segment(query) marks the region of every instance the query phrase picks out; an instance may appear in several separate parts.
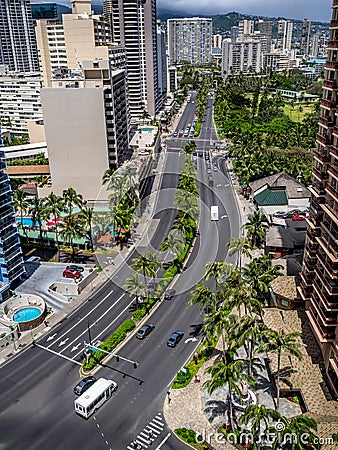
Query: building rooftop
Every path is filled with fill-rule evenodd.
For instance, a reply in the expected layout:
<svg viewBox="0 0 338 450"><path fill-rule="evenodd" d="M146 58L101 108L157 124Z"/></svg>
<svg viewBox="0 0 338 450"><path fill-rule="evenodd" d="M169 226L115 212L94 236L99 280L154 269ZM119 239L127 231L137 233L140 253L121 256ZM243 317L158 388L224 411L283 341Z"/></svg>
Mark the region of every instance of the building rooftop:
<svg viewBox="0 0 338 450"><path fill-rule="evenodd" d="M251 183L249 185L253 194L260 189L265 186L269 188L284 188L286 195L288 199L293 198L310 198L311 196L310 191L301 183L294 178L287 174L283 172L266 177L262 178Z"/></svg>

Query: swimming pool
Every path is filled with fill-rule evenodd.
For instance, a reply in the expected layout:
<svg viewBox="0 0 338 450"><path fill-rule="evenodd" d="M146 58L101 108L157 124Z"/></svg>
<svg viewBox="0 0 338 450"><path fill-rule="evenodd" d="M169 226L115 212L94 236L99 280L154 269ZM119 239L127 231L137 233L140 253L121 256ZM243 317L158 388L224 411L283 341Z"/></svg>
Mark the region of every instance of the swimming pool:
<svg viewBox="0 0 338 450"><path fill-rule="evenodd" d="M152 132L153 130L153 128L147 127L141 127L141 131L144 132Z"/></svg>
<svg viewBox="0 0 338 450"><path fill-rule="evenodd" d="M16 220L16 221L20 223L20 222L25 226L38 226L38 222L33 222L31 218L25 217L21 218L23 219L17 217Z"/></svg>
<svg viewBox="0 0 338 450"><path fill-rule="evenodd" d="M38 308L30 307L26 307L17 311L13 316L13 321L18 323L21 322L26 322L34 319L38 317L42 314L42 311Z"/></svg>

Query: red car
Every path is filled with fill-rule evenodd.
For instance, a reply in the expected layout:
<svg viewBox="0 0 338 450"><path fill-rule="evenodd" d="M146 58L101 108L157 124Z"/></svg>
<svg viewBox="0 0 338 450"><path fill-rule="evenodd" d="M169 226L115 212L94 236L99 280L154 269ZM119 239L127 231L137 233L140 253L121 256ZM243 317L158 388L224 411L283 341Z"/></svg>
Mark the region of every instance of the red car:
<svg viewBox="0 0 338 450"><path fill-rule="evenodd" d="M70 269L65 269L63 272L63 277L69 278L73 278L77 279L81 277L81 272L79 271L74 270Z"/></svg>
<svg viewBox="0 0 338 450"><path fill-rule="evenodd" d="M305 215L301 215L297 214L293 216L292 219L294 221L302 221L306 219L306 216Z"/></svg>

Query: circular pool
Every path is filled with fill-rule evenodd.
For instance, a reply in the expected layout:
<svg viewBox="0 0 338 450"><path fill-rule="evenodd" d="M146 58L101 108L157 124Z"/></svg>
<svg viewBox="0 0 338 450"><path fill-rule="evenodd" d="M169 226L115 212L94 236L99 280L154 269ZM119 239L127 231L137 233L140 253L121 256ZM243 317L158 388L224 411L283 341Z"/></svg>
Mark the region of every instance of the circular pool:
<svg viewBox="0 0 338 450"><path fill-rule="evenodd" d="M39 308L33 307L27 307L17 310L13 316L13 321L19 323L24 322L28 322L33 320L40 316L42 312Z"/></svg>

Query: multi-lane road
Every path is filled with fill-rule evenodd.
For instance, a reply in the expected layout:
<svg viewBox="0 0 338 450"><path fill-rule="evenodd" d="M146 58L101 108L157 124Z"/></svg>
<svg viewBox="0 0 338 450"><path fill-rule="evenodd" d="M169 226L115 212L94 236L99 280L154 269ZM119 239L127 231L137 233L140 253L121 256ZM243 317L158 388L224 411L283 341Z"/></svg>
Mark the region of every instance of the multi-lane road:
<svg viewBox="0 0 338 450"><path fill-rule="evenodd" d="M200 155L196 161L201 200L200 205L199 234L185 269L175 282L176 296L170 301L164 301L150 318L157 328L142 342L132 338L121 350L120 355L139 363L137 368L123 361L118 362L113 358L97 375L117 380L119 388L97 414L86 421L74 413L72 389L79 377L79 366L70 360L80 361L84 340L88 340L87 329L89 325L93 340L104 340L130 313L132 299L123 289L123 281L131 273L130 260L146 248L135 248L130 257L113 275L111 279L87 302L38 342L39 346L28 349L1 368L0 391L0 421L1 425L0 448L5 450L86 449L126 449L135 438L146 448L144 429L154 429L153 449L163 441L162 449L180 449L185 447L168 430L161 415L163 403L173 377L193 353L201 338L196 332L201 321L198 307L187 307L186 303L192 287L202 279L206 262L224 259L227 254L226 244L232 236L239 236L239 212L231 184L227 176L224 157L213 157L211 153L216 136L212 119L212 98L209 97L201 134L196 142ZM172 203L183 158L180 151L185 142L181 139L168 139L163 174L155 208L154 229L149 246L156 250L167 235L176 213ZM196 104L189 102L183 114L177 128L183 130L188 122L192 123ZM166 342L171 332L177 329L182 330L186 335L175 349L167 348ZM208 152L218 171L212 169L213 186L209 186L205 155ZM210 219L210 205L218 205L220 220L213 223ZM198 340L184 341L194 335Z"/></svg>

